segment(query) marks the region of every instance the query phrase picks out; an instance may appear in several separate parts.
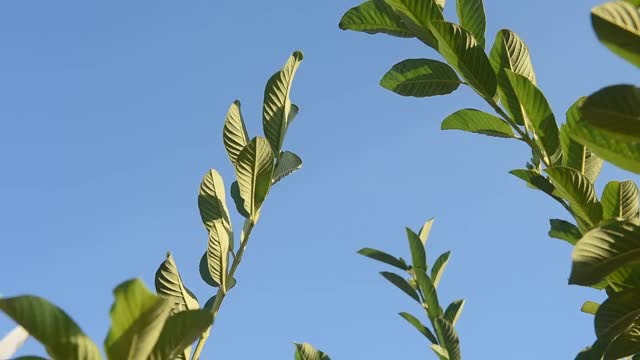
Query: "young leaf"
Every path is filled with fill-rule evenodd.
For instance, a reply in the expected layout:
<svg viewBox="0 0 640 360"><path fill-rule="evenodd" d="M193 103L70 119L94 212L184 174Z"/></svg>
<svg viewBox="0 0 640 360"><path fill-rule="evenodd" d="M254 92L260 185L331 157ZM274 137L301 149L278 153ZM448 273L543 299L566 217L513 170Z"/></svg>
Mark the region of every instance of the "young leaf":
<svg viewBox="0 0 640 360"><path fill-rule="evenodd" d="M607 184L602 195L603 219L606 220L618 218L630 219L634 219L638 217L638 201L639 191L637 185L630 180L620 182L616 181L612 181Z"/></svg>
<svg viewBox="0 0 640 360"><path fill-rule="evenodd" d="M380 274L386 279L397 287L411 297L416 301L420 303L420 299L417 293L405 279L398 275L394 273L388 272L381 272Z"/></svg>
<svg viewBox="0 0 640 360"><path fill-rule="evenodd" d="M155 275L155 287L158 294L174 302L174 312L180 312L186 310L192 310L197 309L200 307L197 299L193 293L187 289L182 280L171 253L167 253L166 259L159 267Z"/></svg>
<svg viewBox="0 0 640 360"><path fill-rule="evenodd" d="M339 28L343 30L348 30L359 31L371 34L382 33L388 34L393 36L409 38L414 35L407 29L399 15L394 12L383 0L369 0L347 11L343 16L339 24Z"/></svg>
<svg viewBox="0 0 640 360"><path fill-rule="evenodd" d="M513 138L515 137L511 126L501 119L490 114L474 109L464 109L456 112L444 119L441 126L441 130L448 130L452 129L456 130L460 130L487 135L496 137L509 138Z"/></svg>
<svg viewBox="0 0 640 360"><path fill-rule="evenodd" d="M267 140L261 137L256 137L243 149L238 158L236 169L236 174L238 181L239 192L243 200L246 213L250 214L251 219L256 220L261 206L269 191L273 177L274 167L274 157L270 146Z"/></svg>
<svg viewBox="0 0 640 360"><path fill-rule="evenodd" d="M407 59L393 66L382 78L380 82L380 86L403 96L426 97L449 94L456 90L462 82L458 77L455 71L448 65L439 61L428 59Z"/></svg>
<svg viewBox="0 0 640 360"><path fill-rule="evenodd" d="M454 327L461 314L464 307L465 301L461 299L459 300L453 301L446 309L444 314L444 318L452 324Z"/></svg>
<svg viewBox="0 0 640 360"><path fill-rule="evenodd" d="M583 175L579 172L573 169L565 167L555 167L546 169L551 181L556 188L555 192L560 196L568 201L571 208L575 216L583 220L590 228L598 224L602 218L602 207L596 196L593 184Z"/></svg>
<svg viewBox="0 0 640 360"><path fill-rule="evenodd" d="M591 17L593 27L600 41L612 51L633 64L640 67L640 9L637 4L635 5L622 1L612 1L593 8Z"/></svg>
<svg viewBox="0 0 640 360"><path fill-rule="evenodd" d="M461 360L461 355L458 335L457 334L453 326L449 321L442 317L435 318L434 326L438 335L438 339L440 340L440 346L446 349L448 356L448 360Z"/></svg>
<svg viewBox="0 0 640 360"><path fill-rule="evenodd" d="M166 299L152 294L144 285L141 280L133 279L122 283L115 288L114 293L115 300L111 310L112 325L104 344L106 353L110 360L131 360L146 359L152 351L161 332L164 324L172 308L172 302Z"/></svg>
<svg viewBox="0 0 640 360"><path fill-rule="evenodd" d="M231 162L235 167L237 161L237 157L242 150L249 142L249 138L241 111L241 103L237 100L232 103L229 109L226 117L223 129L223 139L224 145Z"/></svg>
<svg viewBox="0 0 640 360"><path fill-rule="evenodd" d="M100 360L102 357L97 346L64 311L42 298L34 296L27 295L0 299L0 309L28 332L32 336L44 346L48 354L54 359Z"/></svg>
<svg viewBox="0 0 640 360"><path fill-rule="evenodd" d="M426 246L426 243L428 239L432 226L433 226L434 218L431 218L425 222L421 228L419 233L419 237L423 244L423 246Z"/></svg>
<svg viewBox="0 0 640 360"><path fill-rule="evenodd" d="M438 258L433 265L431 272L431 277L434 287L438 288L437 287L440 281L446 267L448 263L450 255L450 251L447 251L438 257Z"/></svg>
<svg viewBox="0 0 640 360"><path fill-rule="evenodd" d="M555 118L547 101L542 92L528 78L524 76L509 70L505 70L507 78L515 92L516 95L523 108L527 118L537 140L543 149L548 159L551 164L556 164L561 155L561 151L559 131Z"/></svg>
<svg viewBox="0 0 640 360"><path fill-rule="evenodd" d="M292 54L283 68L272 76L268 81L265 89L263 111L263 130L266 138L271 145L274 154L279 154L283 144L287 129L292 105L289 97L292 84L295 74L303 58L302 52L297 51Z"/></svg>
<svg viewBox="0 0 640 360"><path fill-rule="evenodd" d="M507 77L505 70L510 70L526 77L534 84L536 84L536 78L531 61L528 47L520 37L515 33L506 29L502 29L497 34L492 48L490 54L490 62L497 76L499 96L504 107L519 126L524 124L525 115L516 94Z"/></svg>
<svg viewBox="0 0 640 360"><path fill-rule="evenodd" d="M406 228L407 236L412 257L412 263L414 268L426 271L427 267L426 258L426 254L424 246L420 238L412 229Z"/></svg>
<svg viewBox="0 0 640 360"><path fill-rule="evenodd" d="M579 229L574 225L566 221L558 219L550 219L550 229L548 233L550 237L566 241L572 245L575 245L582 235Z"/></svg>
<svg viewBox="0 0 640 360"><path fill-rule="evenodd" d="M422 334L433 344L437 344L438 343L437 339L430 329L421 323L419 319L410 314L402 311L399 315L412 325Z"/></svg>
<svg viewBox="0 0 640 360"><path fill-rule="evenodd" d="M207 250L207 267L212 279L223 289L223 292L226 291L227 281L227 275L228 261L230 246L230 240L227 233L220 222L216 222L214 227L209 233L209 238Z"/></svg>
<svg viewBox="0 0 640 360"><path fill-rule="evenodd" d="M431 26L431 30L438 42L438 50L447 61L451 65L458 71L474 90L486 99L492 99L496 96L497 84L496 77L492 67L483 49L473 37L471 33L463 27L449 22L441 21L434 21Z"/></svg>
<svg viewBox="0 0 640 360"><path fill-rule="evenodd" d="M441 8L434 0L384 0L388 5L399 14L404 24L413 34L413 35L432 48L437 49L437 41L434 37L431 27L432 21L444 20Z"/></svg>
<svg viewBox="0 0 640 360"><path fill-rule="evenodd" d="M600 304L597 303L592 301L585 301L581 308L581 311L588 314L595 315L597 312L599 308Z"/></svg>
<svg viewBox="0 0 640 360"><path fill-rule="evenodd" d="M457 0L457 12L459 21L461 26L470 31L475 39L483 49L485 45L486 17L483 2L482 0Z"/></svg>
<svg viewBox="0 0 640 360"><path fill-rule="evenodd" d="M299 156L292 152L288 151L281 152L281 154L274 171L272 185L276 183L285 177L289 175L302 167L302 160Z"/></svg>
<svg viewBox="0 0 640 360"><path fill-rule="evenodd" d="M174 314L168 318L148 359L149 360L156 360L175 359L182 355L184 359L188 359L190 354L190 346L210 327L213 322L213 314L207 310L187 310Z"/></svg>
<svg viewBox="0 0 640 360"><path fill-rule="evenodd" d="M591 95L585 100L580 109L584 120L594 126L610 132L621 138L636 142L640 141L640 89L632 85L614 85L602 89Z"/></svg>
<svg viewBox="0 0 640 360"><path fill-rule="evenodd" d="M228 209L226 203L225 189L223 179L215 169L211 169L204 176L200 186L198 197L198 205L202 221L207 231L210 231L213 227L213 223L217 221L222 221L228 232L231 232L231 223L229 217Z"/></svg>
<svg viewBox="0 0 640 360"><path fill-rule="evenodd" d="M619 268L640 261L640 226L626 221L613 221L587 232L574 248L572 256L572 268L569 283L586 286L594 285Z"/></svg>
<svg viewBox="0 0 640 360"><path fill-rule="evenodd" d="M310 344L306 343L301 344L295 343L296 352L295 353L295 360L330 360L330 357L325 353L314 348Z"/></svg>
<svg viewBox="0 0 640 360"><path fill-rule="evenodd" d="M400 269L405 271L409 269L408 265L399 259L385 252L378 250L370 248L363 248L357 252L362 255L378 261L382 262Z"/></svg>
<svg viewBox="0 0 640 360"><path fill-rule="evenodd" d="M599 174L603 164L603 160L596 156L585 146L571 138L569 128L566 124L561 127L561 144L563 151L563 166L572 168L578 170L584 175L594 184ZM580 101L577 101L566 113L568 123L578 121L581 117L579 107Z"/></svg>

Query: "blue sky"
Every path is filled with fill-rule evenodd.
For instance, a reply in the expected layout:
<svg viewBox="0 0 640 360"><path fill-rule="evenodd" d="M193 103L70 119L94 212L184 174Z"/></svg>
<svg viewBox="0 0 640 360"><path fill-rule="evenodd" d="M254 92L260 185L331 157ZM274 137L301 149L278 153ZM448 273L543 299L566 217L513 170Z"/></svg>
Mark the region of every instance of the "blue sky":
<svg viewBox="0 0 640 360"><path fill-rule="evenodd" d="M388 269L356 254L365 245L407 257L404 226L419 227L427 218L436 217L428 251L431 259L450 248L453 254L441 286L442 301L468 299L459 327L464 358L568 359L593 340L592 318L578 311L583 301L602 299L597 291L567 286L571 247L546 236L549 217L568 217L558 205L506 173L523 166L528 156L525 146L513 141L439 130L441 119L462 107L485 107L470 90L459 90L455 95L428 99L402 98L379 87L378 80L389 67L405 58L438 57L418 41L340 31L337 26L343 12L360 1L276 1L222 2L185 1L0 1L0 165L0 242L0 292L5 296L27 293L42 295L68 311L91 337L101 344L108 330L112 288L125 279L141 276L151 288L155 271L168 249L172 251L186 283L203 303L213 292L197 274L197 262L208 240L197 213L196 197L200 178L210 168L217 168L229 186L235 176L220 139L224 116L233 99L240 99L251 136L261 132L261 102L265 82L296 48L306 53L291 95L302 111L289 132L285 147L303 156L304 168L272 189L238 274L238 284L225 302L203 359L293 358L293 341L309 341L338 359L383 359L434 358L423 338L396 314L401 311L419 312L415 305L376 273ZM560 118L574 100L607 84L638 81L637 71L598 44L590 28L588 9L599 2L487 0L489 43L499 28L512 28L529 43L539 84ZM608 179L636 178L607 164L596 188L601 190ZM44 354L40 346L30 340L23 353ZM0 317L0 334L14 326L6 317ZM446 12L450 20L456 16L451 0ZM241 218L234 216L236 229L241 227Z"/></svg>

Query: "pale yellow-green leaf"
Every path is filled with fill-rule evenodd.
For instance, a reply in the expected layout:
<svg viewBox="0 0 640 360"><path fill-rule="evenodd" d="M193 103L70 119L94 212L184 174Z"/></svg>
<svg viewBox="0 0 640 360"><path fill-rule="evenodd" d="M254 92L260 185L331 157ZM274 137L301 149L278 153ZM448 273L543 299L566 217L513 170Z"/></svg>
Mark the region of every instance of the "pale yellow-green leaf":
<svg viewBox="0 0 640 360"><path fill-rule="evenodd" d="M296 171L302 167L302 160L299 156L292 152L288 151L283 151L278 161L274 171L273 178L273 184L279 182L280 180Z"/></svg>
<svg viewBox="0 0 640 360"><path fill-rule="evenodd" d="M230 241L228 234L225 230L223 225L219 222L215 222L214 227L210 230L207 251L207 262L209 272L212 278L220 287L223 291L226 291L226 285L229 253L230 247Z"/></svg>
<svg viewBox="0 0 640 360"><path fill-rule="evenodd" d="M241 111L241 103L237 100L232 103L229 109L226 117L223 129L223 139L224 145L231 162L235 166L239 154L242 150L249 142L249 138Z"/></svg>
<svg viewBox="0 0 640 360"><path fill-rule="evenodd" d="M244 209L249 214L252 219L256 220L259 215L259 211L269 191L272 182L274 169L274 156L268 141L264 138L260 137L255 137L243 150L240 154L236 166L236 176L238 181L239 193L244 202Z"/></svg>

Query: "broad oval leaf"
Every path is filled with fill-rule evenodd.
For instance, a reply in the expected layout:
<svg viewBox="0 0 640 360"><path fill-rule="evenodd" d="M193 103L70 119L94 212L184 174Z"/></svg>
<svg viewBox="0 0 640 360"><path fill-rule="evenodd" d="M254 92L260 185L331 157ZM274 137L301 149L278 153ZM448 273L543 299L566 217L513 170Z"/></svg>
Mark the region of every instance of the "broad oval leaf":
<svg viewBox="0 0 640 360"><path fill-rule="evenodd" d="M228 261L230 246L230 240L226 231L221 223L216 222L214 227L209 233L209 237L207 251L207 267L212 279L223 289L223 293L226 292Z"/></svg>
<svg viewBox="0 0 640 360"><path fill-rule="evenodd" d="M437 41L434 37L431 27L433 21L444 20L441 7L433 0L385 0L386 3L399 14L404 24L413 34L413 35L432 48L437 49Z"/></svg>
<svg viewBox="0 0 640 360"><path fill-rule="evenodd" d="M249 138L244 120L242 114L240 101L235 100L230 107L226 116L223 131L223 140L225 148L232 164L235 166L239 154L242 150L249 142Z"/></svg>
<svg viewBox="0 0 640 360"><path fill-rule="evenodd" d="M147 359L154 347L163 328L165 322L172 308L172 302L151 293L139 279L133 279L122 283L114 289L115 300L111 309L112 324L104 344L108 358L112 360L132 360Z"/></svg>
<svg viewBox="0 0 640 360"><path fill-rule="evenodd" d="M155 274L155 287L158 295L168 298L174 302L174 312L178 312L186 310L194 310L199 308L200 306L197 299L193 293L187 289L183 282L171 253L167 253L166 260L162 262Z"/></svg>
<svg viewBox="0 0 640 360"><path fill-rule="evenodd" d="M455 71L447 64L439 61L428 59L407 59L393 66L382 78L380 82L381 86L402 96L426 97L449 94L456 90L462 82L458 77Z"/></svg>
<svg viewBox="0 0 640 360"><path fill-rule="evenodd" d="M273 176L273 184L277 183L285 177L291 174L296 171L302 167L302 160L299 156L292 152L288 151L285 151L281 153L276 165Z"/></svg>
<svg viewBox="0 0 640 360"><path fill-rule="evenodd" d="M437 344L438 342L436 336L432 333L430 329L425 326L419 319L410 314L405 312L402 312L398 314L418 330L422 334L433 344Z"/></svg>
<svg viewBox="0 0 640 360"><path fill-rule="evenodd" d="M208 267L208 263L207 252L206 250L203 255L201 257L199 264L199 272L203 281L207 284L213 287L219 287L219 283L215 281L216 280L212 277Z"/></svg>
<svg viewBox="0 0 640 360"><path fill-rule="evenodd" d="M515 33L506 29L501 29L496 35L495 41L490 53L490 62L497 76L499 97L504 107L518 125L524 125L525 114L514 90L506 75L505 70L510 70L526 77L534 84L536 84L536 76L531 61L529 50L524 41Z"/></svg>
<svg viewBox="0 0 640 360"><path fill-rule="evenodd" d="M514 138L515 136L510 125L503 120L497 117L479 110L473 109L464 109L456 112L444 119L441 126L441 130L460 130L487 135L496 137L509 138Z"/></svg>
<svg viewBox="0 0 640 360"><path fill-rule="evenodd" d="M44 346L47 352L53 359L102 360L101 352L96 345L64 311L41 297L27 295L0 299L0 309L28 332L32 336Z"/></svg>
<svg viewBox="0 0 640 360"><path fill-rule="evenodd" d="M561 151L559 129L552 111L544 95L530 79L524 76L507 69L505 73L523 109L531 129L535 134L536 141L540 144L546 155L550 164L555 165L561 157Z"/></svg>
<svg viewBox="0 0 640 360"><path fill-rule="evenodd" d="M486 18L483 2L482 0L457 0L457 12L460 25L470 31L473 35L476 41L484 48L485 44Z"/></svg>
<svg viewBox="0 0 640 360"><path fill-rule="evenodd" d="M382 33L388 34L394 36L408 38L413 37L412 32L407 29L399 15L382 0L369 0L347 11L343 16L339 24L339 28L343 30L348 30L359 31L371 34Z"/></svg>
<svg viewBox="0 0 640 360"><path fill-rule="evenodd" d="M302 52L296 51L291 55L283 68L272 76L267 82L264 95L263 112L263 130L266 138L271 145L274 154L279 154L282 147L287 130L292 106L290 98L290 91L295 74L303 58Z"/></svg>
<svg viewBox="0 0 640 360"><path fill-rule="evenodd" d="M604 44L612 51L640 68L640 9L638 4L634 5L624 1L611 1L593 8L591 17L593 27L600 41Z"/></svg>
<svg viewBox="0 0 640 360"><path fill-rule="evenodd" d="M459 340L458 336L452 324L448 320L443 317L437 317L434 322L434 326L440 340L440 344L447 352L449 360L461 360L461 354Z"/></svg>
<svg viewBox="0 0 640 360"><path fill-rule="evenodd" d="M584 174L594 184L599 175L603 165L603 160L598 157L590 151L587 147L571 138L569 127L566 124L561 127L561 144L563 152L563 166L574 168ZM567 123L573 123L580 120L581 116L579 107L582 101L578 100L567 112L566 115L567 119Z"/></svg>
<svg viewBox="0 0 640 360"><path fill-rule="evenodd" d="M616 181L611 181L606 185L602 195L603 219L606 220L618 218L630 219L634 219L638 217L638 201L639 191L637 185L630 180L620 182Z"/></svg>
<svg viewBox="0 0 640 360"><path fill-rule="evenodd" d="M463 27L449 22L441 21L433 21L431 28L433 33L438 42L438 50L448 63L454 67L471 86L473 89L486 99L491 100L495 97L497 89L497 80L488 58L483 49L473 37L471 33Z"/></svg>
<svg viewBox="0 0 640 360"><path fill-rule="evenodd" d="M239 193L244 203L244 209L254 221L258 218L260 208L268 193L271 185L274 169L274 159L272 151L268 141L261 137L255 137L243 150L240 154L236 166L236 174L238 182Z"/></svg>
<svg viewBox="0 0 640 360"><path fill-rule="evenodd" d="M444 318L452 324L452 326L455 326L461 314L464 307L465 302L466 301L461 299L459 300L453 301L446 309L444 313Z"/></svg>
<svg viewBox="0 0 640 360"><path fill-rule="evenodd" d="M420 303L420 299L416 291L405 279L398 275L394 273L388 272L381 272L380 274L386 279L416 301Z"/></svg>
<svg viewBox="0 0 640 360"><path fill-rule="evenodd" d="M198 205L202 221L207 231L211 231L215 222L222 221L229 232L231 232L231 223L229 217L228 209L226 203L225 189L223 180L219 173L214 169L210 169L205 175L201 183L198 198Z"/></svg>
<svg viewBox="0 0 640 360"><path fill-rule="evenodd" d="M368 248L363 248L357 252L362 255L378 261L382 262L400 269L405 271L409 269L408 265L399 259L385 252L376 249Z"/></svg>
<svg viewBox="0 0 640 360"><path fill-rule="evenodd" d="M325 353L321 351L316 349L308 343L298 344L300 343L295 343L295 360L330 360L330 357Z"/></svg>
<svg viewBox="0 0 640 360"><path fill-rule="evenodd" d="M640 315L640 305L639 301L640 297L637 288L633 290L617 293L610 296L604 303L599 306L595 316L595 328L598 339L591 349L592 357L600 359L605 352L609 353L609 349L616 351L621 350L611 348L612 343L623 336L633 330L637 328L637 320ZM607 355L604 359L617 359L617 357L611 357ZM623 357L628 355L621 355Z"/></svg>
<svg viewBox="0 0 640 360"><path fill-rule="evenodd" d="M550 237L566 241L572 245L575 245L582 236L581 232L576 226L571 223L564 220L556 219L550 219L550 229L548 233Z"/></svg>
<svg viewBox="0 0 640 360"><path fill-rule="evenodd" d="M593 184L583 175L576 170L565 167L555 167L546 169L546 171L549 176L550 180L555 187L555 193L568 201L571 209L575 216L586 222L590 228L598 224L602 218L602 207L596 196ZM590 229L581 229L585 231Z"/></svg>
<svg viewBox="0 0 640 360"><path fill-rule="evenodd" d="M450 255L450 251L447 251L439 256L437 260L434 263L431 272L431 277L434 287L438 288L437 287L440 281L448 263Z"/></svg>
<svg viewBox="0 0 640 360"><path fill-rule="evenodd" d="M593 229L585 234L582 239L578 241L573 251L572 258L572 268L569 283L574 284L588 286L596 284L621 267L640 262L640 226L627 221L613 221Z"/></svg>
<svg viewBox="0 0 640 360"><path fill-rule="evenodd" d="M186 360L190 354L190 351L185 351L213 324L213 314L207 310L187 310L175 314L169 317L165 323L157 342L147 360L160 360L175 359L186 353Z"/></svg>
<svg viewBox="0 0 640 360"><path fill-rule="evenodd" d="M640 89L632 85L615 85L604 88L589 96L584 102L580 108L584 120L596 127L610 132L618 137L632 141L640 142Z"/></svg>

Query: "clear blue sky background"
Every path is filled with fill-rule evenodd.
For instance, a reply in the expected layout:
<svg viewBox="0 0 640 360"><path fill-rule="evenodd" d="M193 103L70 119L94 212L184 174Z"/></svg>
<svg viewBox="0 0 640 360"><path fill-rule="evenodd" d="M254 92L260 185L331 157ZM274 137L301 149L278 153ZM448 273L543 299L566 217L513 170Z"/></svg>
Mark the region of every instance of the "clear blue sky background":
<svg viewBox="0 0 640 360"><path fill-rule="evenodd" d="M293 99L302 109L290 132L285 146L303 156L305 168L273 188L238 275L238 284L224 305L213 336L206 346L205 359L291 359L294 341L308 341L339 359L433 359L425 339L396 315L399 311L419 312L418 307L376 273L386 268L355 253L368 245L406 256L405 224L417 228L429 217L437 217L428 249L431 259L450 248L454 253L441 286L444 303L462 297L468 302L458 326L465 359L569 359L593 340L592 317L578 312L583 300L602 298L597 291L567 286L571 247L547 237L549 217L568 217L551 199L531 190L506 172L523 166L529 155L522 144L512 141L439 130L440 120L461 107L485 107L471 91L461 90L452 96L427 99L402 98L377 86L379 78L393 64L406 58L435 57L435 53L414 40L339 31L337 25L343 12L360 1L191 1L0 1L0 235L0 292L5 296L27 293L42 295L67 310L100 345L108 329L112 287L126 279L140 276L152 288L154 272L168 249L173 252L185 281L203 303L213 293L199 278L196 264L206 245L206 235L197 213L196 196L201 177L211 166L219 170L229 186L234 175L221 141L222 120L233 99L240 98L251 135L261 132L261 102L265 82L297 48L306 54L294 86ZM529 44L540 84L560 119L574 100L612 82L638 82L637 71L599 45L590 27L589 10L597 1L525 1L487 0L488 40L503 26L517 31ZM607 164L597 188L601 190L606 180L634 177ZM39 345L31 340L22 353L45 354ZM14 325L0 316L0 334ZM454 19L453 0L445 13ZM241 227L240 217L234 216L236 229Z"/></svg>

